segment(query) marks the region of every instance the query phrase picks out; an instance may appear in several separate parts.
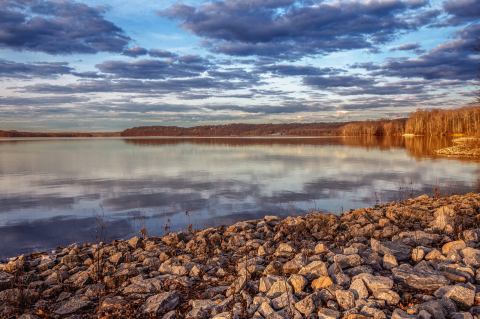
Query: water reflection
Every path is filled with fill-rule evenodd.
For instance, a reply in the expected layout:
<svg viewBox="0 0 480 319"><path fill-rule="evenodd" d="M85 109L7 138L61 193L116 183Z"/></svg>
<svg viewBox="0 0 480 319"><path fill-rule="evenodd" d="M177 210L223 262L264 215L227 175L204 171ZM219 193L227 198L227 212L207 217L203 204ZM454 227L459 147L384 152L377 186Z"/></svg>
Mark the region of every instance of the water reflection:
<svg viewBox="0 0 480 319"><path fill-rule="evenodd" d="M445 194L466 192L479 189L479 165L475 162L436 158L433 150L450 144L449 140L418 138L383 138L370 137L359 139L353 138L217 139L100 139L0 141L0 257L37 249L43 249L78 241L96 241L99 218L107 226L104 240L131 236L144 227L153 235L161 234L166 228L175 229L187 228L190 223L197 228L209 225L227 224L237 220L256 218L266 214L286 215L297 214L313 209L337 212L423 193L432 193L436 187Z"/></svg>

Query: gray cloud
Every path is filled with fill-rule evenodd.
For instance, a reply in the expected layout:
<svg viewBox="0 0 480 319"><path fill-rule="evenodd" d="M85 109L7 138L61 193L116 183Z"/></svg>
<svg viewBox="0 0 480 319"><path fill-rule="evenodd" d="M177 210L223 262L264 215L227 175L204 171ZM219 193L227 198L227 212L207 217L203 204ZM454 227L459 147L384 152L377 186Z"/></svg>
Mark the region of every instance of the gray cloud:
<svg viewBox="0 0 480 319"><path fill-rule="evenodd" d="M213 51L233 55L246 56L250 55L295 58L311 54L325 53L348 49L372 48L393 38L400 32L415 29L431 21L436 15L431 13L427 14L423 8L428 2L423 0L409 1L396 0L384 2L375 1L363 2L351 2L346 5L340 2L330 3L314 3L310 1L301 2L292 0L278 1L257 1L226 0L205 3L197 7L181 4L177 4L159 14L179 21L184 28L205 39L207 44Z"/></svg>
<svg viewBox="0 0 480 319"><path fill-rule="evenodd" d="M456 33L455 39L440 45L426 53L416 58L409 58L392 59L381 65L376 65L371 63L361 64L356 66L372 71L372 75L393 76L407 78L419 77L430 80L439 79L468 81L478 78L478 69L480 61L478 56L480 33L480 24L471 24Z"/></svg>
<svg viewBox="0 0 480 319"><path fill-rule="evenodd" d="M122 29L104 18L105 9L98 7L91 7L85 4L72 1L28 0L2 0L0 10L0 47L22 50L37 51L53 54L94 53L105 51L110 52L122 52L130 41L129 37L125 35Z"/></svg>
<svg viewBox="0 0 480 319"><path fill-rule="evenodd" d="M52 78L62 75L71 73L73 69L67 65L69 63L59 62L48 62L26 63L21 63L10 61L0 59L0 77L17 78L29 78L33 77Z"/></svg>

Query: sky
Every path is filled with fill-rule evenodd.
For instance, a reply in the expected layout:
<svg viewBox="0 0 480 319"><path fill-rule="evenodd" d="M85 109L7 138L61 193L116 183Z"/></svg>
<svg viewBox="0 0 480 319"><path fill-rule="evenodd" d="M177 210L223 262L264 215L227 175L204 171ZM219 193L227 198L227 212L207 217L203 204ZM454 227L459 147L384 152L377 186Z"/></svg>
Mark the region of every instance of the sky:
<svg viewBox="0 0 480 319"><path fill-rule="evenodd" d="M139 0L135 1L117 0L0 0L0 128L37 131L114 131L136 126L161 125L189 126L210 124L247 123L324 122L403 117L419 108L448 108L461 106L473 102L478 88L480 57L480 0L184 0Z"/></svg>

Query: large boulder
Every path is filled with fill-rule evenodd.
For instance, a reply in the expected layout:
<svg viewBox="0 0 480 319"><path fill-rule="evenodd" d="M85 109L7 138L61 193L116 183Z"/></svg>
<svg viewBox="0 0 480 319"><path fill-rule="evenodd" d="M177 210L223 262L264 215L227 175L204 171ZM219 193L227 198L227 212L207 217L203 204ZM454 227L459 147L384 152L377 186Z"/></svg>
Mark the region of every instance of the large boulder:
<svg viewBox="0 0 480 319"><path fill-rule="evenodd" d="M447 278L437 271L428 269L414 268L407 264L403 264L398 267L393 269L392 270L394 280L408 287L421 291L432 292L441 287L449 284L450 282Z"/></svg>
<svg viewBox="0 0 480 319"><path fill-rule="evenodd" d="M143 312L146 314L157 316L164 314L170 311L175 309L178 305L180 301L180 297L179 293L175 291L165 292L157 294L152 296L147 299L143 306Z"/></svg>

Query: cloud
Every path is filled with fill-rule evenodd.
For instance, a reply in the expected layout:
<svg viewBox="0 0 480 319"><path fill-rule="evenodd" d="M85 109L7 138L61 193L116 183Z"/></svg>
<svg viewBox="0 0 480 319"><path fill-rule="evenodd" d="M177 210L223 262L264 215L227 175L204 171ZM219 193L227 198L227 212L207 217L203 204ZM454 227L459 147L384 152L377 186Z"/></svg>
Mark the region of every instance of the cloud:
<svg viewBox="0 0 480 319"><path fill-rule="evenodd" d="M277 64L272 65L264 65L257 68L257 72L269 72L276 75L283 76L297 76L306 75L311 76L332 74L342 72L344 71L340 69L328 68L321 68L310 66L299 65Z"/></svg>
<svg viewBox="0 0 480 319"><path fill-rule="evenodd" d="M132 47L125 50L124 50L123 54L127 56L134 57L142 56L148 54L146 53L150 53L144 48L140 47L136 46L138 47Z"/></svg>
<svg viewBox="0 0 480 319"><path fill-rule="evenodd" d="M480 2L477 0L448 0L443 3L444 10L451 16L448 20L448 24L461 24L476 21L480 18Z"/></svg>
<svg viewBox="0 0 480 319"><path fill-rule="evenodd" d="M102 80L94 80L84 81L68 85L40 84L29 85L15 88L19 92L25 92L47 94L66 94L87 93L110 92L138 93L161 94L184 92L197 89L220 90L230 90L243 88L247 87L247 83L241 82L237 82L219 81L215 79L207 77L196 77L198 78L180 79L170 79L158 81L148 81L136 79L128 79L112 80L108 79Z"/></svg>
<svg viewBox="0 0 480 319"><path fill-rule="evenodd" d="M347 1L321 2L285 0L281 1L239 0L224 0L213 2L207 2L196 7L183 4L174 5L158 14L178 20L183 28L203 38L206 45L216 52L232 55L245 56L251 55L281 57L292 59L311 54L320 54L344 50L366 48L371 49L396 37L399 32L413 30L430 22L437 15L423 9L429 1L423 0L405 1L401 0L379 1Z"/></svg>
<svg viewBox="0 0 480 319"><path fill-rule="evenodd" d="M173 64L167 61L159 60L141 60L132 62L126 61L106 61L96 65L96 66L101 72L106 73L117 78L149 79L163 79L167 77L189 77L199 75L198 71L187 68L186 69L184 64L180 65Z"/></svg>
<svg viewBox="0 0 480 319"><path fill-rule="evenodd" d="M178 55L174 53L166 50L156 49L152 49L148 51L148 53L151 57L168 58L174 58Z"/></svg>
<svg viewBox="0 0 480 319"><path fill-rule="evenodd" d="M377 65L370 63L354 65L356 67L360 67L370 71L375 75L392 76L406 78L423 78L429 80L436 80L440 79L469 81L478 78L478 69L480 62L480 56L478 51L480 48L480 24L471 24L456 32L456 37L452 40L438 46L426 53L416 58L409 58L391 59L382 65Z"/></svg>
<svg viewBox="0 0 480 319"><path fill-rule="evenodd" d="M58 76L71 73L73 69L67 65L69 63L61 62L48 62L26 63L21 63L10 61L0 59L0 77L15 78L33 78L31 77L54 78Z"/></svg>
<svg viewBox="0 0 480 319"><path fill-rule="evenodd" d="M77 97L68 95L69 96L48 96L26 97L0 97L0 106L47 106L61 104L68 104L81 102L88 101L88 98L81 97Z"/></svg>
<svg viewBox="0 0 480 319"><path fill-rule="evenodd" d="M303 81L306 84L316 88L324 88L347 87L356 87L360 86L371 85L375 83L374 79L353 75L334 75L330 76L309 76L304 78Z"/></svg>
<svg viewBox="0 0 480 319"><path fill-rule="evenodd" d="M109 52L122 52L131 40L125 35L122 29L104 18L105 9L100 7L91 7L85 4L72 1L34 0L2 0L0 11L0 47L22 50L36 51L54 54L95 53L104 51Z"/></svg>
<svg viewBox="0 0 480 319"><path fill-rule="evenodd" d="M105 61L95 66L102 72L107 74L112 77L119 78L144 79L159 79L185 77L195 77L200 75L211 67L211 63L209 60L197 55L186 55L168 59L145 59L133 61Z"/></svg>
<svg viewBox="0 0 480 319"><path fill-rule="evenodd" d="M418 43L408 43L390 49L390 51L412 51L418 54L425 52Z"/></svg>

